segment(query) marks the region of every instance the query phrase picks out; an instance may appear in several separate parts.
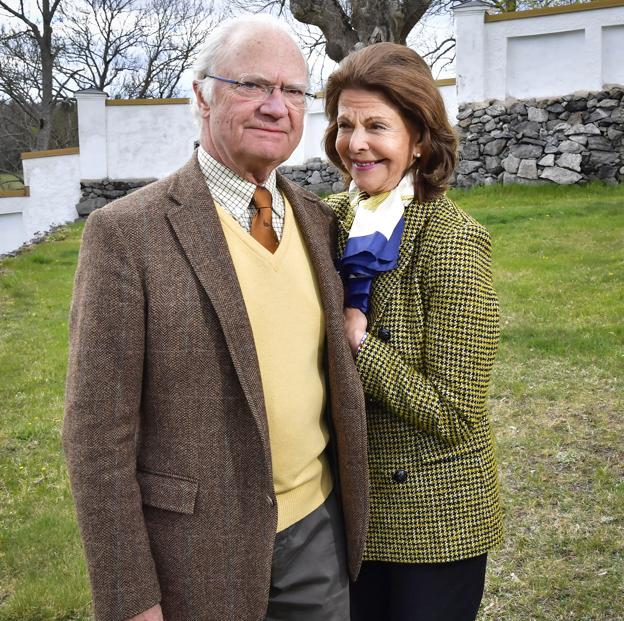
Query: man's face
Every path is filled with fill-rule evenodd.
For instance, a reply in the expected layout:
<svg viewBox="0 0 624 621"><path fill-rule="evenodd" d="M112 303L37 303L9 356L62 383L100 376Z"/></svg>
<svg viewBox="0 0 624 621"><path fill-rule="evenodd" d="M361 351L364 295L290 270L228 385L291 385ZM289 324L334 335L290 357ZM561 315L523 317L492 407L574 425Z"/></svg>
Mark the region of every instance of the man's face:
<svg viewBox="0 0 624 621"><path fill-rule="evenodd" d="M256 183L263 182L270 172L289 157L301 139L303 125L304 109L287 106L282 93L277 89L264 101L248 100L229 84L214 80L211 102L207 103L199 96L198 103L202 118L202 146L216 159L245 178ZM251 34L239 33L235 38L231 51L216 73L219 77L282 86L306 85L307 79L305 62L295 44L284 33L263 29Z"/></svg>

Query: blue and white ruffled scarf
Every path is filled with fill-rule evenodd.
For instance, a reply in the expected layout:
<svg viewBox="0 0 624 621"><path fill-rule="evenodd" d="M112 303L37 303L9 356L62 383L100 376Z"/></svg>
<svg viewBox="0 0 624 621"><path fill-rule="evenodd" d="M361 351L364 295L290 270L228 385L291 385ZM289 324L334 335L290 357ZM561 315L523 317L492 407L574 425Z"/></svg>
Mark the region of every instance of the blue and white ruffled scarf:
<svg viewBox="0 0 624 621"><path fill-rule="evenodd" d="M401 239L404 227L404 208L413 198L414 189L412 173L408 173L392 191L368 197L352 181L349 190L349 199L355 215L341 261L339 270L345 285L345 305L367 312L369 308L369 300L373 279L380 273L394 269L397 264Z"/></svg>

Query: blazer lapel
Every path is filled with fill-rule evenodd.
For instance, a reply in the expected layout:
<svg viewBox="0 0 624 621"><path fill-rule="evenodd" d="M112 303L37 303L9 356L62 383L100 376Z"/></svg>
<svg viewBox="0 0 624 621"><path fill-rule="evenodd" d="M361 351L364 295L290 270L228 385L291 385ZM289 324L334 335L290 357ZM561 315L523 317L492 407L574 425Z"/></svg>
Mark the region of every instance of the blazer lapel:
<svg viewBox="0 0 624 621"><path fill-rule="evenodd" d="M169 195L175 204L167 211L167 216L183 251L216 312L238 377L263 441L269 468L271 463L268 445L268 430L261 378L251 327L240 287L219 218L195 155L175 176L169 190Z"/></svg>
<svg viewBox="0 0 624 621"><path fill-rule="evenodd" d="M431 212L430 203L420 204L414 200L404 209L405 224L400 246L397 267L376 277L370 297L370 305L368 315L369 325L373 326L382 315L394 289L398 286L403 272L410 262L416 238L427 220Z"/></svg>
<svg viewBox="0 0 624 621"><path fill-rule="evenodd" d="M320 199L309 197L300 191L299 187L286 180L282 175L278 174L278 186L290 203L304 240L317 276L322 302L325 312L338 313L342 316L341 298L340 293L342 289L339 277L331 255L327 250L328 246L327 238L329 226L325 229L318 225L319 218L325 218L321 214L314 216L314 212L318 212L323 208L316 202Z"/></svg>

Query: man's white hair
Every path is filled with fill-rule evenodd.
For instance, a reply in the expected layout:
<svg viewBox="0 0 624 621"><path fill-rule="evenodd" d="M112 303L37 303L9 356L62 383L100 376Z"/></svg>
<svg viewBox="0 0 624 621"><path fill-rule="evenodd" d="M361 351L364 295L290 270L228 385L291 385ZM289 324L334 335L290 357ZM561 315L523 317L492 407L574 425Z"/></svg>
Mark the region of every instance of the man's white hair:
<svg viewBox="0 0 624 621"><path fill-rule="evenodd" d="M252 14L233 17L224 21L210 33L193 66L193 76L194 80L200 81L200 90L206 102L210 102L214 84L214 80L204 78L208 75L217 75L220 69L232 51L232 42L237 40L235 36L241 31L260 29L279 31L289 37L299 50L299 45L292 33L285 27L284 23L273 16L265 14ZM199 123L201 119L195 97L192 101L192 112ZM301 54L307 70L307 63L305 57ZM236 79L240 76L222 76Z"/></svg>

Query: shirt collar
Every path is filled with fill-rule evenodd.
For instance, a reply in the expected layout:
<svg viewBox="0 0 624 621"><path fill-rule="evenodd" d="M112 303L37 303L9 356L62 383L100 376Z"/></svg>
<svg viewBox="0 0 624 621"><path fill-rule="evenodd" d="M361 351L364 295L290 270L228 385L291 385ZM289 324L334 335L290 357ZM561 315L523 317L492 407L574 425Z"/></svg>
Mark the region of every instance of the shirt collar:
<svg viewBox="0 0 624 621"><path fill-rule="evenodd" d="M236 173L215 159L200 145L198 148L198 161L207 183L217 199L219 194L226 193L232 197L244 202L249 203L257 186L251 182L241 177ZM276 189L276 172L274 169L262 186L271 192L272 196L275 197Z"/></svg>

